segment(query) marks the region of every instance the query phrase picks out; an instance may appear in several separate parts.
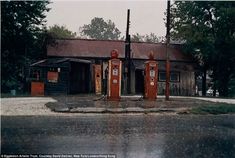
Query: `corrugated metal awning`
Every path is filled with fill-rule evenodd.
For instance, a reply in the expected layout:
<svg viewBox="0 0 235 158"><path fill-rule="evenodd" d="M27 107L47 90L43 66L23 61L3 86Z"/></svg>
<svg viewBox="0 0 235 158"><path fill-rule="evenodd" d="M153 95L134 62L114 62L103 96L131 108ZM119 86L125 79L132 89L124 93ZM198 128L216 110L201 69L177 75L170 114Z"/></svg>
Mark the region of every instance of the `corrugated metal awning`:
<svg viewBox="0 0 235 158"><path fill-rule="evenodd" d="M31 66L42 66L40 67L47 66L51 66L60 65L61 63L68 62L75 62L89 64L93 63L89 60L80 59L74 58L50 58L51 59L47 59L41 60L30 65Z"/></svg>
<svg viewBox="0 0 235 158"><path fill-rule="evenodd" d="M69 61L74 62L83 63L87 63L88 64L93 63L89 60L80 59L74 58L69 58Z"/></svg>

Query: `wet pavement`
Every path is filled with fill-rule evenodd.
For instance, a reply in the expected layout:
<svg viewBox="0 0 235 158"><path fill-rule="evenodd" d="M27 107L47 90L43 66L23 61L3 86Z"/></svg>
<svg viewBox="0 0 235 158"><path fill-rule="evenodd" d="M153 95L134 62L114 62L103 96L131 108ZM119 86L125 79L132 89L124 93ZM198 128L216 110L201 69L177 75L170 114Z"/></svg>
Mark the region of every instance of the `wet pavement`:
<svg viewBox="0 0 235 158"><path fill-rule="evenodd" d="M235 115L183 115L139 114L102 114L104 115L80 114L82 115L58 116L1 116L1 153L4 154L114 154L119 158L204 158L228 158L235 157Z"/></svg>

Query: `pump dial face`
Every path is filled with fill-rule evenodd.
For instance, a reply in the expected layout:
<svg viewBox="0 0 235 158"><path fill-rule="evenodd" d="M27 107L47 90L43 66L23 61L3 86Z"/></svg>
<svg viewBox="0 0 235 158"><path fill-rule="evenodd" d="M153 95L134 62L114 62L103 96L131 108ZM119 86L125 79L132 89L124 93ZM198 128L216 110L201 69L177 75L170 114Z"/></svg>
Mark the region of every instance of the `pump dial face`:
<svg viewBox="0 0 235 158"><path fill-rule="evenodd" d="M155 77L155 71L154 70L150 70L150 77Z"/></svg>
<svg viewBox="0 0 235 158"><path fill-rule="evenodd" d="M117 68L113 68L113 76L118 76L118 69Z"/></svg>

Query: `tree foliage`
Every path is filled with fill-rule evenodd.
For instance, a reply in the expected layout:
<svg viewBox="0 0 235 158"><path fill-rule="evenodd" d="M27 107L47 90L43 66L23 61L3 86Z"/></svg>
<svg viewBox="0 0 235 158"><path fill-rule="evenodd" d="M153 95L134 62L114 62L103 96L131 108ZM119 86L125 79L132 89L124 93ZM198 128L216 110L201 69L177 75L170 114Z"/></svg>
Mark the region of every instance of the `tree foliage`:
<svg viewBox="0 0 235 158"><path fill-rule="evenodd" d="M2 30L1 28L2 50L2 54L1 75L2 79L1 86L3 92L11 88L16 88L20 81L24 80L24 66L29 65L30 61L42 57L43 53L43 49L44 37L43 30L45 22L45 12L49 11L49 8L47 8L48 1L1 1L1 22Z"/></svg>
<svg viewBox="0 0 235 158"><path fill-rule="evenodd" d="M217 87L219 91L221 96L227 96L229 87L229 80L234 73L235 63L235 49L234 45L235 41L235 3L231 2L208 1L204 2L196 1L188 1L184 2L175 2L171 9L171 33L174 39L186 41L185 48L186 51L194 54L200 65L204 70L212 70L213 73L214 87Z"/></svg>
<svg viewBox="0 0 235 158"><path fill-rule="evenodd" d="M131 36L131 41L138 42L147 42L158 43L163 41L163 38L161 37L159 37L153 33L151 33L148 35L149 34L143 35L142 35L138 33L134 34Z"/></svg>
<svg viewBox="0 0 235 158"><path fill-rule="evenodd" d="M54 24L56 25L54 25L50 27L49 26L48 32L52 37L57 38L75 38L76 36L76 32L73 32L67 29L66 26L61 26Z"/></svg>
<svg viewBox="0 0 235 158"><path fill-rule="evenodd" d="M92 19L90 24L85 24L84 26L80 27L81 32L80 30L81 35L86 37L94 39L107 40L116 40L120 38L120 35L121 33L114 23L110 20L106 21L105 22L103 18L101 18L96 17Z"/></svg>
<svg viewBox="0 0 235 158"><path fill-rule="evenodd" d="M144 42L144 36L139 34L140 33L135 33L137 34L133 34L131 37L131 41L136 42Z"/></svg>

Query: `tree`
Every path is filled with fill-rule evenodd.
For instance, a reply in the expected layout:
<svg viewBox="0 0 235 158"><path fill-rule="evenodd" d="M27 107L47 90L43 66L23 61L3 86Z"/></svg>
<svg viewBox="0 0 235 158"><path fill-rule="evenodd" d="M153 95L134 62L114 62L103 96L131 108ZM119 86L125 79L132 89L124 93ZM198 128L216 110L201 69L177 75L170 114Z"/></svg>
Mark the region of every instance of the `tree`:
<svg viewBox="0 0 235 158"><path fill-rule="evenodd" d="M56 25L54 25L50 27L49 26L48 32L52 37L57 38L75 38L76 36L76 32L73 32L67 29L66 26L61 26L54 24Z"/></svg>
<svg viewBox="0 0 235 158"><path fill-rule="evenodd" d="M135 33L137 34L133 34L131 37L131 41L136 42L144 42L144 36L139 34L140 33Z"/></svg>
<svg viewBox="0 0 235 158"><path fill-rule="evenodd" d="M111 20L108 20L106 23L103 18L100 18L96 17L92 19L90 24L85 24L84 26L80 27L81 32L80 30L81 35L86 37L94 39L107 40L116 40L120 38L120 36L121 32L119 30Z"/></svg>
<svg viewBox="0 0 235 158"><path fill-rule="evenodd" d="M146 33L145 38L146 43L147 42L151 42L156 43L160 42L160 37L159 37L153 33L150 33L150 35L147 35Z"/></svg>
<svg viewBox="0 0 235 158"><path fill-rule="evenodd" d="M148 35L149 34L143 35L141 35L138 33L134 34L131 36L131 41L138 42L148 42L157 43L162 42L162 38L160 37L159 37L153 33L151 33Z"/></svg>
<svg viewBox="0 0 235 158"><path fill-rule="evenodd" d="M229 97L235 97L235 74L233 74L230 79L228 84L229 86Z"/></svg>
<svg viewBox="0 0 235 158"><path fill-rule="evenodd" d="M217 2L209 1L205 2L195 1L189 1L185 2L175 2L171 9L171 33L173 38L178 40L182 40L186 41L185 46L186 52L192 53L204 72L203 79L204 83L203 90L204 95L205 93L205 88L206 74L207 70L212 70L213 73L214 89L218 89L221 96L227 96L229 91L228 90L228 86L229 80L234 73L235 53L234 45L235 41L235 3L231 2Z"/></svg>
<svg viewBox="0 0 235 158"><path fill-rule="evenodd" d="M45 23L45 12L50 11L46 6L50 3L47 1L1 1L1 22L2 28L1 32L2 46L2 65L1 74L2 79L1 86L2 92L7 92L11 88L15 88L25 79L24 72L24 67L29 65L33 58L34 59L42 57L43 55L42 45L44 37L42 36L43 32L43 28Z"/></svg>

